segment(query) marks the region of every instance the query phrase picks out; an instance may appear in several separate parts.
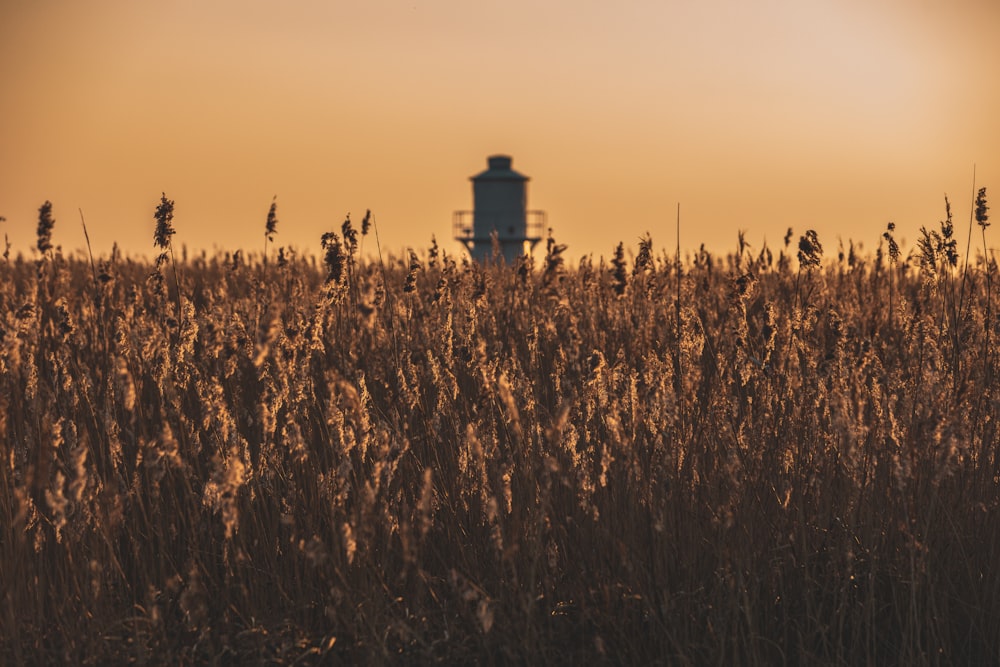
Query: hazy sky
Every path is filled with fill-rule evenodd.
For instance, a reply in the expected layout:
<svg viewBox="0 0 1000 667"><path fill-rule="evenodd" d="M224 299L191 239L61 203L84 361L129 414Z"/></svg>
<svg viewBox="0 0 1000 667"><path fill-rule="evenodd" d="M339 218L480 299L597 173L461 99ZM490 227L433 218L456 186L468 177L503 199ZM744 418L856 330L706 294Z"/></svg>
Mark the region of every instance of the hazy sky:
<svg viewBox="0 0 1000 667"><path fill-rule="evenodd" d="M490 153L512 154L515 168L530 176L528 207L547 210L549 224L573 256L610 253L620 239L632 246L648 230L657 247L673 247L676 204L681 204L683 246L731 250L741 228L754 246L779 244L786 228L815 228L830 250L839 236L875 245L887 221L894 220L905 239L944 216L943 195L948 192L962 229L968 223L973 164L1000 211L1000 3L996 0L585 0L425 1L1 0L0 5L0 214L14 250L28 253L34 242L38 208L47 198L55 204L55 241L68 250L84 247L78 209L83 208L94 247L104 253L115 240L129 252L152 254L153 211L163 190L176 201L175 242L192 248L262 250L265 218L273 195L278 196L278 244L317 249L320 234L372 208L384 250L427 247L432 235L457 254L462 247L450 239L452 210L472 208L470 176L483 170Z"/></svg>

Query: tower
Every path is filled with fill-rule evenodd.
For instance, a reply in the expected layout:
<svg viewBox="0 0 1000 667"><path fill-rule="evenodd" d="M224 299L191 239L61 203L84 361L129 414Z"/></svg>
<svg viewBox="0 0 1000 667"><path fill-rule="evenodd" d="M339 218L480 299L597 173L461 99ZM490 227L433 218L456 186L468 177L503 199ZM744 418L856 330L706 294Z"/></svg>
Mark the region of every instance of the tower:
<svg viewBox="0 0 1000 667"><path fill-rule="evenodd" d="M512 160L509 155L493 155L488 158L488 169L472 177L474 211L455 211L453 219L454 237L467 247L473 259L482 262L492 259L494 236L499 247L501 260L512 266L516 260L541 240L545 222L545 213L541 211L528 211L526 204L526 185L529 178L511 168Z"/></svg>

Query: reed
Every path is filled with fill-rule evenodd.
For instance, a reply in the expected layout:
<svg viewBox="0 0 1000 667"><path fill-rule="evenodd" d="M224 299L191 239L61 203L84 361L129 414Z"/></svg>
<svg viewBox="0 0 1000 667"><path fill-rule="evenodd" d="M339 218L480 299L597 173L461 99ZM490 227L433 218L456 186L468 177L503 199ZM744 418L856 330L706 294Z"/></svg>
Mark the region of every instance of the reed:
<svg viewBox="0 0 1000 667"><path fill-rule="evenodd" d="M172 203L164 195L156 212L156 246L165 256L152 264L124 257L63 256L40 221L38 248L0 263L0 658L2 664L408 663L991 664L1000 661L1000 442L992 311L993 265L987 255L971 260L955 305L957 259L948 230L928 232L916 262L890 241L890 266L860 254L825 260L815 231L803 235L796 250L752 252L745 240L731 256L658 252L647 234L631 259L619 244L608 262L586 258L571 266L550 232L544 262L478 265L437 247L368 262L359 251L373 219L324 234L321 262L283 252L261 281L267 255L172 257ZM153 278L170 256L176 304ZM973 214L986 236L987 206L983 191Z"/></svg>

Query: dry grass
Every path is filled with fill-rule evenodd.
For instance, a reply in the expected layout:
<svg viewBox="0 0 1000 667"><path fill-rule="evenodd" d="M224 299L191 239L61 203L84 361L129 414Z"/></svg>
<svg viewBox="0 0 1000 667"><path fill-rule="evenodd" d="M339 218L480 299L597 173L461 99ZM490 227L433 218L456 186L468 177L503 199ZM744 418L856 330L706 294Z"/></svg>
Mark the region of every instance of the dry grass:
<svg viewBox="0 0 1000 667"><path fill-rule="evenodd" d="M174 258L167 229L156 265L112 255L95 265L48 247L0 265L0 662L114 664L397 662L755 664L995 664L1000 661L1000 399L996 386L995 263L973 257L965 275L933 236L919 258L860 256L853 247L825 260L815 234L776 253L697 254L682 266L644 239L631 267L622 253L567 269L553 241L543 264L504 268L470 265L438 250L380 262L359 261L359 235L348 223L324 239L324 265L290 255Z"/></svg>

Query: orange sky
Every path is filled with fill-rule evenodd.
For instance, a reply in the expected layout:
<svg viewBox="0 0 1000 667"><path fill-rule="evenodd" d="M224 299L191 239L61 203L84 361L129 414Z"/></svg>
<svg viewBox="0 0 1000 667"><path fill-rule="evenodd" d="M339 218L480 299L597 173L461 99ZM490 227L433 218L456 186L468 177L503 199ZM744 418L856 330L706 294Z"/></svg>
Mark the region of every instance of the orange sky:
<svg viewBox="0 0 1000 667"><path fill-rule="evenodd" d="M609 254L620 239L632 246L649 230L657 247L674 247L675 204L681 203L683 246L731 250L741 228L756 248L764 238L777 247L786 228L815 228L831 252L839 235L874 246L889 219L908 240L943 216L943 193L949 194L962 229L968 220L973 165L1000 212L1000 5L996 0L643 0L460 1L210 0L4 0L0 7L0 216L15 253L33 248L38 206L48 198L55 205L55 241L68 250L84 247L77 209L82 207L96 251L106 252L115 240L128 252L152 254L153 211L163 190L176 201L175 242L193 248L262 250L265 217L273 195L278 194L278 244L317 250L320 234L372 208L385 251L427 247L432 234L456 254L462 247L450 239L452 210L472 207L470 176L485 169L487 154L510 153L516 169L530 176L529 208L547 210L549 223L572 256Z"/></svg>

